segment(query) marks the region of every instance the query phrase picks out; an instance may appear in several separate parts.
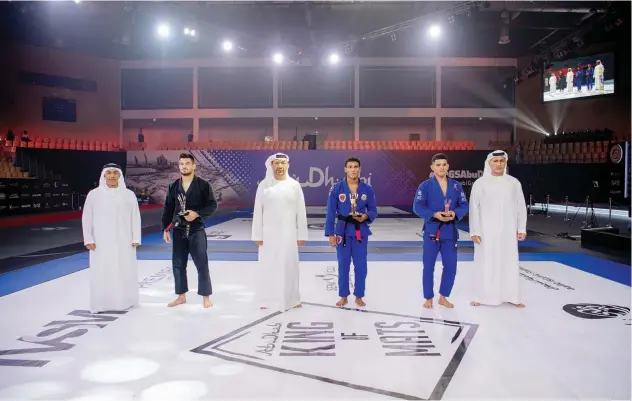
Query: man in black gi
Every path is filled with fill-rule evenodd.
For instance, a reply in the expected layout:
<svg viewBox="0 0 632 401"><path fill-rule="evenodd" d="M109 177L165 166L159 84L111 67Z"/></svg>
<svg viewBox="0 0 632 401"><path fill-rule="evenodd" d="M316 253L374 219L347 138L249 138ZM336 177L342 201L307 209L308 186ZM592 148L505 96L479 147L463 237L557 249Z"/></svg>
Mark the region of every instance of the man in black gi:
<svg viewBox="0 0 632 401"><path fill-rule="evenodd" d="M179 158L179 167L181 178L170 184L167 193L162 216L162 222L163 238L167 243L171 243L170 231L172 227L174 231L172 258L175 290L179 297L167 306L172 307L185 303L188 290L186 267L189 253L198 271L198 294L204 297L204 308L210 308L212 304L209 297L212 293L207 251L207 239L205 230L204 221L216 212L218 206L211 187L210 183L194 175L196 164L193 156L188 153L182 153Z"/></svg>

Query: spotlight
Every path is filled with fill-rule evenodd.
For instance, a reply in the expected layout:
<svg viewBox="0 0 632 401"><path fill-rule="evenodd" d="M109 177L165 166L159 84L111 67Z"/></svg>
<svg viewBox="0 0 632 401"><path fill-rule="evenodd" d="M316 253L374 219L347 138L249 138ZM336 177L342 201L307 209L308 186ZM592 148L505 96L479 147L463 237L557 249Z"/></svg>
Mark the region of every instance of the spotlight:
<svg viewBox="0 0 632 401"><path fill-rule="evenodd" d="M439 37L441 33L441 28L437 25L433 25L428 29L428 33L430 37L435 38Z"/></svg>
<svg viewBox="0 0 632 401"><path fill-rule="evenodd" d="M282 63L284 58L282 54L278 53L275 53L273 56L273 60L276 64L280 64Z"/></svg>
<svg viewBox="0 0 632 401"><path fill-rule="evenodd" d="M336 53L332 53L329 57L329 63L332 65L337 65L340 59L339 55Z"/></svg>
<svg viewBox="0 0 632 401"><path fill-rule="evenodd" d="M195 36L196 32L194 29L185 28L184 30L184 34L188 36Z"/></svg>
<svg viewBox="0 0 632 401"><path fill-rule="evenodd" d="M77 4L81 3L81 0L74 0L74 3Z"/></svg>
<svg viewBox="0 0 632 401"><path fill-rule="evenodd" d="M225 40L222 45L224 51L231 51L233 48L233 43L231 41L227 40Z"/></svg>
<svg viewBox="0 0 632 401"><path fill-rule="evenodd" d="M170 34L170 30L169 26L165 24L160 24L162 25L159 25L157 30L158 34L159 37L163 38L167 38Z"/></svg>

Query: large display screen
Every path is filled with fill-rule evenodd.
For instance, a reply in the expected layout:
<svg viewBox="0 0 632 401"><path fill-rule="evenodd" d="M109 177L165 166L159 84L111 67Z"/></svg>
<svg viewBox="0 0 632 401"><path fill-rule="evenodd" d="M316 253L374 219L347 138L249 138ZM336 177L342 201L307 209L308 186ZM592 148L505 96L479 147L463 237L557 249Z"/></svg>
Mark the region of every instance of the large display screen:
<svg viewBox="0 0 632 401"><path fill-rule="evenodd" d="M615 88L614 53L604 53L589 56L579 57L551 63L544 68L543 81L542 102L548 102L572 99L576 99L615 94Z"/></svg>

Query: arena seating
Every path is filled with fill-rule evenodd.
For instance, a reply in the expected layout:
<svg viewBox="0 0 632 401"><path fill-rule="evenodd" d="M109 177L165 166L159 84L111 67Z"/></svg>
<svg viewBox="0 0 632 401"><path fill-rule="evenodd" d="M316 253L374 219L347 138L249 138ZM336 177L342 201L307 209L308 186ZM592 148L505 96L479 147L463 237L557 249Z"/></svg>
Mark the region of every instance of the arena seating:
<svg viewBox="0 0 632 401"><path fill-rule="evenodd" d="M111 142L96 140L80 140L64 138L52 138L54 139L36 137L35 140L27 142L13 141L5 141L4 146L10 148L13 153L15 153L15 147L22 147L50 149L82 150L97 151L120 151L118 142Z"/></svg>
<svg viewBox="0 0 632 401"><path fill-rule="evenodd" d="M10 156L11 156L8 152L2 151L0 153L0 179L29 178L29 172L22 172L19 167L14 166L13 161Z"/></svg>
<svg viewBox="0 0 632 401"><path fill-rule="evenodd" d="M475 150L475 141L407 141L403 140L365 141L336 140L334 141L325 141L317 145L317 149L330 150L435 150L439 151L458 150ZM232 150L309 150L309 142L305 141L201 141L197 142L162 142L154 149L159 150L217 150L221 149ZM151 148L146 143L130 142L125 150L141 150Z"/></svg>
<svg viewBox="0 0 632 401"><path fill-rule="evenodd" d="M622 137L611 135L613 133L596 131L592 132L586 132L571 133L549 136L537 141L521 141L522 153L522 163L531 164L576 163L608 163L608 154L611 144L627 140ZM513 159L518 151L518 147L508 142L496 141L489 141L489 149L502 149L508 152Z"/></svg>
<svg viewBox="0 0 632 401"><path fill-rule="evenodd" d="M551 163L605 163L607 160L607 154L609 149L610 141L589 142L551 143L545 143L542 141L537 141L527 144L524 159L526 163L546 164Z"/></svg>

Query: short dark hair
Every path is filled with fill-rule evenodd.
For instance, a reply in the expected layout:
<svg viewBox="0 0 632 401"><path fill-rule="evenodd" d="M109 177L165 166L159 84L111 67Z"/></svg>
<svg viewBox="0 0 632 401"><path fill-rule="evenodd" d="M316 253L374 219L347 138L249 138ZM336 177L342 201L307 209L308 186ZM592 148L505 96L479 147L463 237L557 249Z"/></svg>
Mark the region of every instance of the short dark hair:
<svg viewBox="0 0 632 401"><path fill-rule="evenodd" d="M344 166L347 167L347 164L350 162L357 162L360 167L361 165L361 163L359 159L355 157L349 157L345 162Z"/></svg>
<svg viewBox="0 0 632 401"><path fill-rule="evenodd" d="M182 159L189 159L193 162L191 163L195 163L195 159L193 155L189 153L181 153L179 156L179 160Z"/></svg>
<svg viewBox="0 0 632 401"><path fill-rule="evenodd" d="M431 161L432 165L436 160L446 160L447 163L448 161L448 157L443 153L439 153L437 154L436 154L432 157Z"/></svg>

